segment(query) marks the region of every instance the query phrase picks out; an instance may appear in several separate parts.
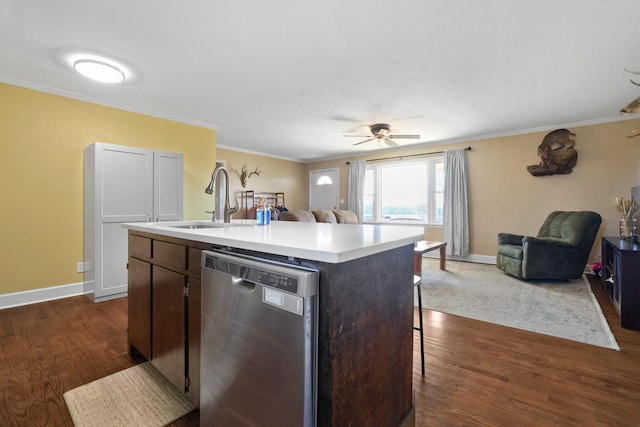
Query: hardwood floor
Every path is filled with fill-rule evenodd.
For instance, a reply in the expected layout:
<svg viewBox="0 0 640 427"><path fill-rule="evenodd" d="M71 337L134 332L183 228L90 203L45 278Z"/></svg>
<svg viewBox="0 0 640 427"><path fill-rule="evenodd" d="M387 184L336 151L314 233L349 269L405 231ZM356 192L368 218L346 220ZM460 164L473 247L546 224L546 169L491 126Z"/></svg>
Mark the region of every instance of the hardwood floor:
<svg viewBox="0 0 640 427"><path fill-rule="evenodd" d="M419 354L414 358L414 382L417 417L417 425L447 426L451 425L486 426L640 426L640 332L621 329L616 311L603 289L600 280L590 275L591 284L621 350L617 351L426 310L424 318L426 330L425 345L427 375L423 380L417 363ZM414 348L419 348L416 339Z"/></svg>
<svg viewBox="0 0 640 427"><path fill-rule="evenodd" d="M640 426L640 332L621 329L616 312L597 279L591 276L593 288L621 348L620 352L426 310L425 320L426 377L421 376L418 337L416 332L414 367L416 425L421 426L572 426ZM126 339L127 301L122 299L95 304L83 296L0 311L0 426L72 426L62 395L65 391L142 362L143 358L128 356ZM173 426L198 426L199 416L197 410L175 422Z"/></svg>

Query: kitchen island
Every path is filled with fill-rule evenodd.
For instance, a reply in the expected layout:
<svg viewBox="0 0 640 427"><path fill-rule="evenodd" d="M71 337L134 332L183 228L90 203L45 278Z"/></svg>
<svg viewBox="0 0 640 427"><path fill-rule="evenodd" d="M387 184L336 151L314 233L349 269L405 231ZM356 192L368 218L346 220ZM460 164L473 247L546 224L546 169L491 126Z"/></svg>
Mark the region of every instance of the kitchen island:
<svg viewBox="0 0 640 427"><path fill-rule="evenodd" d="M395 426L414 425L415 417L412 399L413 339L413 243L423 238L422 227L283 222L276 221L267 226L257 226L254 221L242 220L226 224L199 221L125 224L129 231L129 339L131 351L141 352L193 401L199 404L200 340L200 260L203 249L229 249L275 260L312 266L320 272L318 320L317 424L324 426L358 425Z"/></svg>

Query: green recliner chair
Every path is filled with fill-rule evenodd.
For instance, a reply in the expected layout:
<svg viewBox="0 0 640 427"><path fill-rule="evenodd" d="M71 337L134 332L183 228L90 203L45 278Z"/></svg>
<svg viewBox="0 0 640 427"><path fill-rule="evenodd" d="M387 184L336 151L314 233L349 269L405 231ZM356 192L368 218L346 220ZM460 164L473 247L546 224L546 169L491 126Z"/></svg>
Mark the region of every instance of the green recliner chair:
<svg viewBox="0 0 640 427"><path fill-rule="evenodd" d="M570 212L564 211L555 211L548 216L536 237L518 235L507 233L498 233L497 262L497 267L503 271L520 279L529 280L538 280L543 279L550 280L573 279L581 277L585 267L597 233L602 221L600 214L589 211Z"/></svg>

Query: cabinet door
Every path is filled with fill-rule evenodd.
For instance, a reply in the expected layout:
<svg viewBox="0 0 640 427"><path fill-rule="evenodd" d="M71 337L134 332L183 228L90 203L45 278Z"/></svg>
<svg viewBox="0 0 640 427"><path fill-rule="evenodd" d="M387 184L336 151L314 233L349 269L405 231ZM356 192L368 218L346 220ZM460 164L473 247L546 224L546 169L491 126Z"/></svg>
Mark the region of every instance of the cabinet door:
<svg viewBox="0 0 640 427"><path fill-rule="evenodd" d="M189 277L188 317L188 375L190 380L189 389L187 396L195 405L200 406L200 335L201 313L201 280Z"/></svg>
<svg viewBox="0 0 640 427"><path fill-rule="evenodd" d="M135 258L129 258L128 263L128 331L129 345L132 346L148 359L152 358L151 349L151 264Z"/></svg>
<svg viewBox="0 0 640 427"><path fill-rule="evenodd" d="M85 149L84 180L84 259L91 267L84 276L85 292L98 301L112 295L127 294L127 252L127 231L121 227L121 223L147 221L152 214L153 180L153 151L144 149L101 143L95 143Z"/></svg>
<svg viewBox="0 0 640 427"><path fill-rule="evenodd" d="M152 362L156 368L180 390L185 391L186 361L185 307L186 303L184 294L187 276L153 265L152 269L153 315L152 340L152 349L153 355Z"/></svg>
<svg viewBox="0 0 640 427"><path fill-rule="evenodd" d="M613 301L614 305L620 314L621 308L621 299L622 277L622 264L621 255L619 251L613 251L613 260L614 270L612 275L614 280L613 287Z"/></svg>
<svg viewBox="0 0 640 427"><path fill-rule="evenodd" d="M96 156L97 216L99 221L106 222L129 222L146 221L152 212L153 184L153 150L107 144L96 143L96 149L100 152Z"/></svg>
<svg viewBox="0 0 640 427"><path fill-rule="evenodd" d="M163 152L155 151L154 156L154 218L156 221L183 220L183 155L177 153Z"/></svg>

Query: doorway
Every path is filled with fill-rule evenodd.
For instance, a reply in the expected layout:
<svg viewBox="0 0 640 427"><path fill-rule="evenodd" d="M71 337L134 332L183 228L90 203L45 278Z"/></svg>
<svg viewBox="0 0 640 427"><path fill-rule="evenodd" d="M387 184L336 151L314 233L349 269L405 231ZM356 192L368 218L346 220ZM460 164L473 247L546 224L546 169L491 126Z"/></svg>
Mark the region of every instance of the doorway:
<svg viewBox="0 0 640 427"><path fill-rule="evenodd" d="M309 206L309 210L335 210L339 209L339 169L329 169L310 171Z"/></svg>

